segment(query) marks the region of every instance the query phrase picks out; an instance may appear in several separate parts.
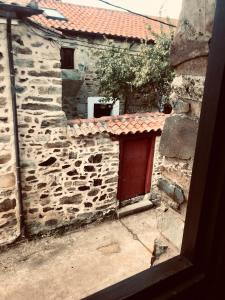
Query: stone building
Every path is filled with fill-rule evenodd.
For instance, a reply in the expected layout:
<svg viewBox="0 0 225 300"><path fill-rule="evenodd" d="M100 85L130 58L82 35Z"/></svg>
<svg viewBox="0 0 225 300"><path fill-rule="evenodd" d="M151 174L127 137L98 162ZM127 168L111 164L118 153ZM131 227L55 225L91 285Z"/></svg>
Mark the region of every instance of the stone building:
<svg viewBox="0 0 225 300"><path fill-rule="evenodd" d="M160 146L160 152L163 156L163 162L161 168L161 177L158 182L158 187L161 194L162 202L169 208L165 213L162 219L161 227L167 237L180 247L183 233L183 228L185 217L194 156L196 139L198 130L198 124L201 111L201 104L203 93L206 70L215 9L215 0L202 0L197 2L193 0L184 0L178 26L177 32L175 36L171 54L171 61L176 71L176 76L172 84L173 90L171 97L171 103L173 107L173 111L170 117L168 117L165 123Z"/></svg>
<svg viewBox="0 0 225 300"><path fill-rule="evenodd" d="M9 5L0 3L0 70L0 188L0 245L7 244L14 241L22 234L22 230L31 235L67 225L79 226L93 221L116 216L119 204L117 193L119 165L119 137L128 134L149 134L149 138L154 137L160 133L165 119L165 114L150 114L111 117L91 120L77 120L68 124L65 113L62 109L62 91L63 87L62 72L60 65L60 49L55 43L58 33L49 35L46 31L31 26L25 17L41 13L39 10L15 5ZM152 173L158 175L158 164L154 165ZM152 187L157 183L152 179ZM150 161L152 165L153 152Z"/></svg>
<svg viewBox="0 0 225 300"><path fill-rule="evenodd" d="M138 50L141 40L148 40L149 43L154 43L154 36L148 31L147 27L149 24L155 33L161 33L161 25L157 22L152 21L140 16L125 12L113 10L76 5L67 3L57 0L37 0L38 5L44 12L38 16L34 16L30 19L35 22L33 26L40 24L46 28L45 34L49 35L47 28L57 30L62 35L56 38L54 43L56 47L61 47L61 67L63 70L63 96L62 101L63 109L66 114L67 119L82 118L87 118L88 97L94 97L101 96L98 92L98 83L95 66L97 59L95 52L98 50L107 48L107 40L109 39L117 47L124 47L129 45L131 53L136 54ZM153 107L149 107L149 101L140 96L138 99L131 99L126 113L133 113L151 111ZM124 103L120 101L120 112L124 114ZM17 3L25 5L30 2L28 0L21 0ZM168 30L168 26L162 26L163 30ZM156 98L153 91L152 97ZM6 2L13 2L10 0L6 0ZM170 21L176 23L175 19Z"/></svg>

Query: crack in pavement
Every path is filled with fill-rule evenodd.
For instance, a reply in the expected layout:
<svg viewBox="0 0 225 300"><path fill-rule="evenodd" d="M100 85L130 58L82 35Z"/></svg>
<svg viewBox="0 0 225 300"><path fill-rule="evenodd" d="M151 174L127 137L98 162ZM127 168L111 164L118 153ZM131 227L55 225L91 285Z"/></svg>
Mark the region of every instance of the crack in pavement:
<svg viewBox="0 0 225 300"><path fill-rule="evenodd" d="M120 218L119 221L124 228L126 228L127 231L132 235L133 239L138 241L150 254L153 254L151 250L141 241L137 234L136 234L131 230L133 229L130 229L125 223L124 224Z"/></svg>

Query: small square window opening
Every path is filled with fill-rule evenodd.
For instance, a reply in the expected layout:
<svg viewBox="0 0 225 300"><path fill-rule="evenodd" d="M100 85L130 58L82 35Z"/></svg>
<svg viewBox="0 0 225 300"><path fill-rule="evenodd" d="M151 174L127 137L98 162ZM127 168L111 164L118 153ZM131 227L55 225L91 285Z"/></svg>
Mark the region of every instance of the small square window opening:
<svg viewBox="0 0 225 300"><path fill-rule="evenodd" d="M61 53L61 69L74 69L74 49L70 48L61 48L60 55Z"/></svg>

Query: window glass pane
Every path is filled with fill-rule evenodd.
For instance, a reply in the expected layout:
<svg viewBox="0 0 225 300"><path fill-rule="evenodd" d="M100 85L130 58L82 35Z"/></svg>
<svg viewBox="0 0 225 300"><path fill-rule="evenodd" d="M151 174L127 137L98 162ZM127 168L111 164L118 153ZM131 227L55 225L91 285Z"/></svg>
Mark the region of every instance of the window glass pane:
<svg viewBox="0 0 225 300"><path fill-rule="evenodd" d="M66 20L66 18L58 11L54 9L44 8L40 8L43 10L44 10L44 15L48 18L62 20Z"/></svg>

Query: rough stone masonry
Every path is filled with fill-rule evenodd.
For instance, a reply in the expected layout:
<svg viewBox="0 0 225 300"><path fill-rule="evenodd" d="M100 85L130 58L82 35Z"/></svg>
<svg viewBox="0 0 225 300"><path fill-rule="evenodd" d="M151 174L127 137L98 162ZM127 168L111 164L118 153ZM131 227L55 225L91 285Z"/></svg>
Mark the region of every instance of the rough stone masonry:
<svg viewBox="0 0 225 300"><path fill-rule="evenodd" d="M12 30L14 61L16 76L16 86L19 139L22 185L23 213L26 230L28 234L34 234L64 225L75 224L79 225L109 216L114 215L117 204L115 194L117 183L117 177L119 157L118 141L112 141L108 134L97 134L94 139L90 136L77 138L67 124L67 120L62 109L62 86L59 48L54 46L51 42L43 38L41 32L34 33L27 25L20 23L13 25ZM14 137L12 128L13 120L12 114L8 59L6 42L0 44L0 66L1 70L0 83L0 108L1 112L0 127L1 132L0 141L1 152L0 159L0 238L1 244L12 242L20 234L19 229L20 218L18 214L19 208L17 193L17 183L15 169ZM0 24L0 41L6 41L6 25L4 19Z"/></svg>
<svg viewBox="0 0 225 300"><path fill-rule="evenodd" d="M18 202L18 194L16 174L15 156L14 137L13 126L12 103L10 92L10 82L8 60L8 53L6 39L6 25L5 20L0 20L0 40L5 42L0 42L0 240L2 244L6 244L14 240L20 233L20 223Z"/></svg>
<svg viewBox="0 0 225 300"><path fill-rule="evenodd" d="M172 84L173 90L170 98L173 109L172 115L166 120L160 146L160 153L164 156L161 168L161 177L158 182L158 187L161 193L161 196L165 204L181 214L183 222L185 216L193 162L199 119L200 115L207 61L209 50L209 44L211 36L215 9L215 0L201 0L197 2L193 0L184 0L177 32L175 36L171 54L171 61L176 71L176 76Z"/></svg>

